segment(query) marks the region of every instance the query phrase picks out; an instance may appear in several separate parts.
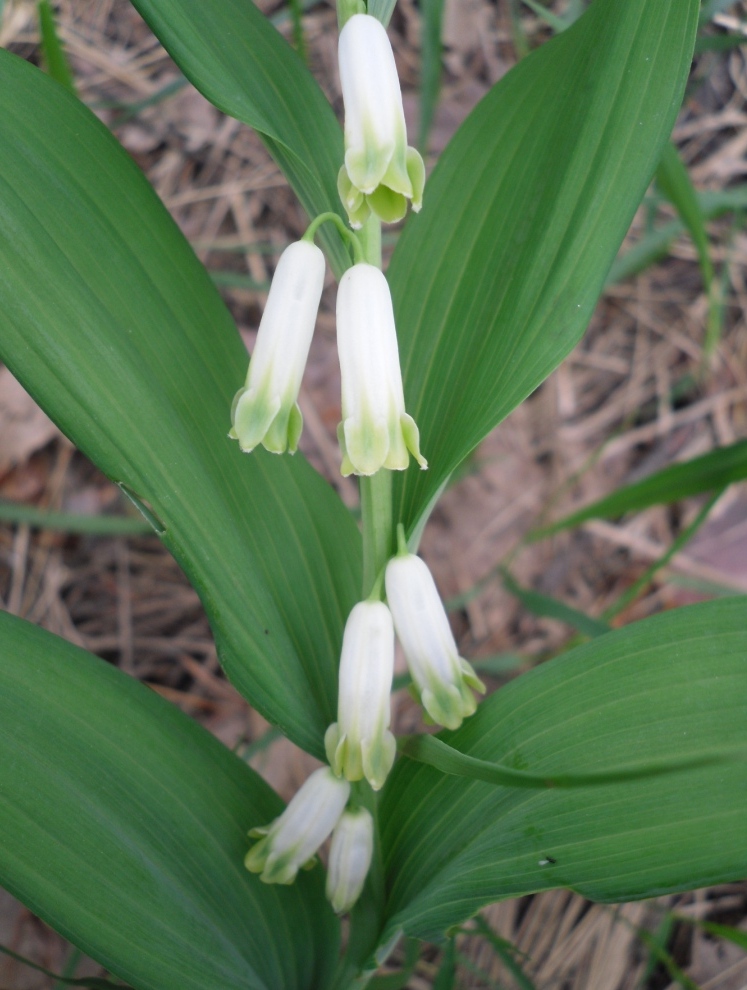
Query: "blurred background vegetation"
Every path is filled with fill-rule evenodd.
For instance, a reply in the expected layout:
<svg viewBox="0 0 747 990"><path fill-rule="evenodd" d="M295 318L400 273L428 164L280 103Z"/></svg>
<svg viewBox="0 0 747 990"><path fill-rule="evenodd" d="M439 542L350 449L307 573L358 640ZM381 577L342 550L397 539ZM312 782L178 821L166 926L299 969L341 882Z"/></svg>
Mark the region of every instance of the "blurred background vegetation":
<svg viewBox="0 0 747 990"><path fill-rule="evenodd" d="M494 688L522 670L606 629L666 609L717 596L747 594L747 448L747 49L747 2L705 0L690 84L673 138L608 280L587 336L563 365L462 464L427 528L422 549L448 602L462 651ZM0 607L38 623L117 664L187 711L253 764L287 798L309 772L314 761L278 736L224 679L197 596L154 536L123 506L121 493L70 445L6 371L0 367ZM209 269L250 348L272 272L281 249L305 229L306 219L255 134L209 105L186 81L126 0L0 0L0 45L42 66L97 113L141 166ZM556 891L491 906L442 947L405 942L373 990L479 988L558 990L742 989L747 986L747 883L620 906L592 905L570 892ZM404 89L409 128L430 165L480 97L518 61L582 15L586 0L398 0L390 28ZM68 984L93 986L103 972L0 891L0 990L58 990ZM356 513L356 484L338 474L339 381L329 297L321 315L301 398L305 421L303 451ZM293 0L287 5L263 1L260 6L302 55L338 110L335 11L328 2ZM417 729L419 712L402 691L395 699L395 723L402 732ZM384 236L387 251L397 242L396 228Z"/></svg>

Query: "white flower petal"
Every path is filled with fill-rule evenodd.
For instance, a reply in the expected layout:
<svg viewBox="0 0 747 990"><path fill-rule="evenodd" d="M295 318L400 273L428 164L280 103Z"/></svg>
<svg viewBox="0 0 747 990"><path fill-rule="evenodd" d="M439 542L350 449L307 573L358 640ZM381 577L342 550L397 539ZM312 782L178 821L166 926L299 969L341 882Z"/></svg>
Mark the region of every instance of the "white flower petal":
<svg viewBox="0 0 747 990"><path fill-rule="evenodd" d="M389 729L391 716L390 699L394 660L394 630L390 612L383 603L367 601L355 605L348 618L344 632L339 674L338 721L330 726L325 736L325 746L330 764L335 772L353 781L366 777L373 788L378 789L382 786L391 768L396 750L395 740Z"/></svg>
<svg viewBox="0 0 747 990"><path fill-rule="evenodd" d="M365 209L371 208L384 222L395 222L404 216L408 199L421 200L422 188L414 188L413 178L424 177L424 168L413 164L413 155L423 162L417 151L408 147L400 85L392 48L385 29L378 19L368 14L356 14L347 21L340 35L338 52L341 86L345 108L345 169L348 179L339 183L341 197L354 227L361 225L363 205L353 196L348 184L366 197Z"/></svg>
<svg viewBox="0 0 747 990"><path fill-rule="evenodd" d="M284 812L268 826L251 830L250 835L265 834L250 850L245 859L245 865L251 872L260 873L262 881L286 884L293 882L299 869L307 863L330 834L341 816L349 797L350 787L348 782L340 779L326 766L313 773L291 800Z"/></svg>
<svg viewBox="0 0 747 990"><path fill-rule="evenodd" d="M334 910L338 913L349 911L360 897L372 859L374 839L374 825L372 815L364 808L346 810L336 826L331 841L326 889L327 898L331 901Z"/></svg>
<svg viewBox="0 0 747 990"><path fill-rule="evenodd" d="M242 450L249 452L260 443L273 452L295 451L302 426L302 419L297 400L314 328L324 281L325 265L323 252L311 242L300 241L292 244L282 253L277 266L261 321L244 388L238 394L232 414L233 426L230 435L239 440Z"/></svg>
<svg viewBox="0 0 747 990"><path fill-rule="evenodd" d="M404 470L409 464L408 449L423 467L428 466L419 451L418 431L410 417L406 414L392 301L386 278L378 268L361 262L347 270L340 281L337 300L337 331L342 387L342 426L340 437L344 455L343 472L370 476L383 467L394 470Z"/></svg>
<svg viewBox="0 0 747 990"><path fill-rule="evenodd" d="M484 692L484 687L467 661L460 657L447 616L431 573L423 560L413 554L403 554L391 559L387 565L385 576L387 598L398 637L402 645L412 677L424 707L435 723L454 729L476 709L476 702L470 688Z"/></svg>

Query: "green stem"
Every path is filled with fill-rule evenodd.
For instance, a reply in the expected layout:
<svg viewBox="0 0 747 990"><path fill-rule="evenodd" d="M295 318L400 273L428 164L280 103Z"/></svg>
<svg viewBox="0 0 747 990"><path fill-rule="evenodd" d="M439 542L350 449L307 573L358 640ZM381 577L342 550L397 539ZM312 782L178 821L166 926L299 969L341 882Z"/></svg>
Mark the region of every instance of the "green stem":
<svg viewBox="0 0 747 990"><path fill-rule="evenodd" d="M363 599L368 598L374 593L381 574L392 552L393 531L392 522L392 476L389 470L382 468L374 476L360 478L361 507L363 526Z"/></svg>
<svg viewBox="0 0 747 990"><path fill-rule="evenodd" d="M373 476L360 478L360 490L363 531L363 599L373 596L380 597L380 579L387 561L393 550L392 501L392 476L389 470L382 468ZM365 262L380 268L382 264L381 247L381 223L373 213L358 233Z"/></svg>
<svg viewBox="0 0 747 990"><path fill-rule="evenodd" d="M351 915L349 941L334 984L335 990L363 990L373 974L362 969L376 948L381 933L384 905L384 876L377 811L377 797L365 781L355 785L356 797L373 814L375 826L375 845L373 861L363 894ZM384 568L393 551L394 539L392 520L392 472L382 468L374 475L360 478L360 488L363 548L363 599L380 598ZM381 268L381 222L372 215L359 232L359 238L365 263Z"/></svg>
<svg viewBox="0 0 747 990"><path fill-rule="evenodd" d="M373 213L361 229L358 235L363 251L363 260L376 267L382 268L381 238L381 221Z"/></svg>
<svg viewBox="0 0 747 990"><path fill-rule="evenodd" d="M364 249L358 236L350 230L340 216L333 212L326 212L319 215L312 221L302 237L302 240L313 243L315 235L321 225L326 222L332 222L336 227L343 238L349 243L353 250L354 262L357 264L365 260Z"/></svg>
<svg viewBox="0 0 747 990"><path fill-rule="evenodd" d="M338 31L341 31L347 21L355 14L362 13L366 13L366 5L363 0L337 0Z"/></svg>

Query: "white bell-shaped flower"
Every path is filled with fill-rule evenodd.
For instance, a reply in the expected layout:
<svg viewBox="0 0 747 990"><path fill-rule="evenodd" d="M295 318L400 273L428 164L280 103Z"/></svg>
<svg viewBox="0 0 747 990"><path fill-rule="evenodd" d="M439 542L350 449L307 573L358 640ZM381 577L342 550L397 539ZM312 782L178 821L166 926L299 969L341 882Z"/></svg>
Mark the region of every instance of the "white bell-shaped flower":
<svg viewBox="0 0 747 990"><path fill-rule="evenodd" d="M460 657L446 613L431 573L424 561L413 554L405 553L392 558L387 565L385 576L386 592L397 635L402 645L414 684L423 706L433 722L451 729L457 729L465 718L474 713L477 705L473 690L484 693L485 688L468 662Z"/></svg>
<svg viewBox="0 0 747 990"><path fill-rule="evenodd" d="M344 811L334 830L331 840L326 888L326 894L335 912L339 914L349 911L360 897L371 863L374 844L374 821L367 809L360 807Z"/></svg>
<svg viewBox="0 0 747 990"><path fill-rule="evenodd" d="M330 834L340 818L350 795L350 785L346 780L342 780L327 767L323 767L311 774L280 816L268 825L252 829L248 836L260 839L245 856L245 866L251 872L260 874L260 879L267 883L289 884L293 882L300 868L308 868L313 865L316 852Z"/></svg>
<svg viewBox="0 0 747 990"><path fill-rule="evenodd" d="M341 85L345 109L345 160L338 177L338 188L353 228L360 228L372 210L385 223L403 219L409 199L415 212L421 208L425 174L424 164L419 152L408 146L400 85L392 48L385 29L378 19L368 14L355 14L346 23L339 37L339 62Z"/></svg>
<svg viewBox="0 0 747 990"><path fill-rule="evenodd" d="M423 469L428 466L419 449L419 432L414 420L406 412L391 295L384 274L376 267L361 262L348 269L340 281L337 298L337 335L342 387L342 421L337 430L343 455L342 474L372 475L382 467L394 470L405 470L409 462L409 450Z"/></svg>
<svg viewBox="0 0 747 990"><path fill-rule="evenodd" d="M297 400L315 324L324 281L325 265L323 252L311 241L298 241L286 248L279 259L259 328L244 387L235 396L232 411L232 428L228 436L238 440L242 451L249 452L260 444L273 453L295 453L302 430L303 419Z"/></svg>
<svg viewBox="0 0 747 990"><path fill-rule="evenodd" d="M381 602L365 601L355 605L348 618L344 632L339 674L338 721L330 725L325 735L325 750L333 771L353 782L366 777L375 791L382 787L392 766L396 752L396 741L389 729L391 716L390 701L394 661L394 630L389 609Z"/></svg>

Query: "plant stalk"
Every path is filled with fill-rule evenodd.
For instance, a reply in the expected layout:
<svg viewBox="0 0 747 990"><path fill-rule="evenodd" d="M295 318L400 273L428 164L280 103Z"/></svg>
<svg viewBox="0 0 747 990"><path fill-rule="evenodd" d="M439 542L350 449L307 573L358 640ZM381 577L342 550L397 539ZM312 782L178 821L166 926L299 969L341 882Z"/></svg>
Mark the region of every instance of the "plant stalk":
<svg viewBox="0 0 747 990"><path fill-rule="evenodd" d="M389 557L393 551L392 498L392 479L390 470L382 468L373 476L360 478L360 493L363 534L363 599L368 598L372 593ZM360 230L359 237L365 262L381 269L382 264L381 245L381 223L373 213Z"/></svg>

